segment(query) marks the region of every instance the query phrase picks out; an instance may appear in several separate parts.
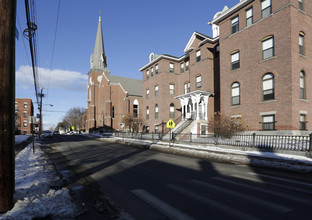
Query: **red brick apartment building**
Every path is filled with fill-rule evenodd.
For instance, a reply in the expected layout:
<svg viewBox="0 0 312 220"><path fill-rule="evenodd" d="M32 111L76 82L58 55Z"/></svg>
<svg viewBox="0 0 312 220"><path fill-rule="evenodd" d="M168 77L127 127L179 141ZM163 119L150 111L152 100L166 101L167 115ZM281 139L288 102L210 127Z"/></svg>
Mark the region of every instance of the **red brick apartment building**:
<svg viewBox="0 0 312 220"><path fill-rule="evenodd" d="M94 50L94 52L91 56L91 68L88 74L89 81L88 82L88 107L86 110L86 121L85 125L87 131L98 130L104 131L119 130L123 130L124 128L122 118L124 115L131 114L135 118L142 118L142 81L134 79L127 78L110 75L110 72L107 67L107 63L104 48L103 37L101 23L101 16L99 19Z"/></svg>
<svg viewBox="0 0 312 220"><path fill-rule="evenodd" d="M308 0L241 0L238 4L227 10L216 14L215 18L210 22L215 28L219 28L220 56L220 90L221 112L229 113L233 117L243 117L249 125L249 129L254 131L265 130L276 130L294 133L300 130L312 130L312 74L312 1Z"/></svg>
<svg viewBox="0 0 312 220"><path fill-rule="evenodd" d="M164 129L162 125L171 118L178 122L194 120L183 132L205 133L213 113L217 111L227 114L234 118L242 118L247 122L249 131L276 131L280 133L300 133L299 131L312 129L312 116L309 110L312 106L311 99L312 89L311 85L312 55L312 1L304 0L241 0L231 8L224 7L223 11L217 12L212 21L213 38L194 32L184 51L185 55L181 57L151 54L149 63L141 68L143 75L143 114L144 124L149 131L160 131Z"/></svg>
<svg viewBox="0 0 312 220"><path fill-rule="evenodd" d="M33 104L31 99L23 98L16 98L15 101L15 128L16 134L31 134L31 126L28 119L30 117L28 116L33 116L34 112L34 109Z"/></svg>
<svg viewBox="0 0 312 220"><path fill-rule="evenodd" d="M169 119L173 119L176 124L191 123L184 132L201 133L207 133L208 120L212 117L214 112L219 110L219 105L217 97L219 87L219 68L218 41L198 32L194 32L191 37L184 50L185 55L178 57L163 54L163 55L150 54L149 62L139 70L143 72L143 115L144 125L147 132L166 132L165 124Z"/></svg>

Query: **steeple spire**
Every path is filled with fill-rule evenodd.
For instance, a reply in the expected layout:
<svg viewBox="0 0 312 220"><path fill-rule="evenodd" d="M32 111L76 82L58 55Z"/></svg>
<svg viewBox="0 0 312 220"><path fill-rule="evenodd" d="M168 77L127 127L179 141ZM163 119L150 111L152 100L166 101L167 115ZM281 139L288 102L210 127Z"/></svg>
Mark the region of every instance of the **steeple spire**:
<svg viewBox="0 0 312 220"><path fill-rule="evenodd" d="M107 70L107 60L105 55L103 37L102 31L101 16L101 10L100 12L98 26L97 30L95 43L94 50L93 54L91 54L90 65L91 63L91 70L98 70L102 71Z"/></svg>

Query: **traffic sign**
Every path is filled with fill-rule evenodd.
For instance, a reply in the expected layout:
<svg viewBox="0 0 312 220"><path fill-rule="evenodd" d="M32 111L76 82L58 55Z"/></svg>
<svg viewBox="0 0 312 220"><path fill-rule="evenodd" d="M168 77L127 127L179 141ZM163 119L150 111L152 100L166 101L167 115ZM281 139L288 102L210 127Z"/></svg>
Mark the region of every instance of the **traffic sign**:
<svg viewBox="0 0 312 220"><path fill-rule="evenodd" d="M171 119L166 123L166 127L169 128L174 128L175 126L175 122Z"/></svg>

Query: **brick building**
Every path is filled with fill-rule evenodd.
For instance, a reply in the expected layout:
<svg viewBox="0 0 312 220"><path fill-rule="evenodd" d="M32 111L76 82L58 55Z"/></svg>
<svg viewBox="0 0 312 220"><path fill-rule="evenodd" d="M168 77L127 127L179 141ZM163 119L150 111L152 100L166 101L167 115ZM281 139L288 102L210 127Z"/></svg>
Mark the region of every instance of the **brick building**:
<svg viewBox="0 0 312 220"><path fill-rule="evenodd" d="M178 57L163 54L163 55L150 54L149 63L144 66L140 69L143 75L143 113L144 125L147 132L167 132L164 123L171 119L177 124L191 123L188 127L188 131L195 133L207 133L208 120L213 116L214 111L218 111L219 104L214 97L218 94L219 76L219 72L218 53L217 49L218 41L198 32L194 32L191 37L184 50L185 55Z"/></svg>
<svg viewBox="0 0 312 220"><path fill-rule="evenodd" d="M122 117L125 115L130 114L135 118L142 118L142 81L128 78L110 75L110 72L107 67L107 63L104 48L101 20L101 16L99 19L95 43L94 52L91 56L91 68L88 74L88 107L86 110L86 122L85 126L87 131L98 130L105 131L118 130L122 130L124 127L122 123Z"/></svg>
<svg viewBox="0 0 312 220"><path fill-rule="evenodd" d="M312 80L311 76L312 62L312 1L306 0L242 0L231 8L218 13L210 23L217 30L213 34L218 35L220 43L220 90L221 112L225 112L235 117L243 117L249 125L249 130L286 130L294 133L303 130L312 130L312 121L311 108Z"/></svg>
<svg viewBox="0 0 312 220"><path fill-rule="evenodd" d="M31 125L29 122L29 116L33 116L34 112L34 107L31 99L25 98L16 98L15 101L15 130L16 134L31 134Z"/></svg>
<svg viewBox="0 0 312 220"><path fill-rule="evenodd" d="M213 34L212 38L196 32L192 36L184 51L185 55L181 57L151 54L149 63L140 69L143 74L143 112L144 123L150 131L160 131L160 125L171 117L177 122L189 119L197 121L197 126L192 122L183 132L190 132L205 133L201 130L206 130L203 125L209 124L210 116L213 112L220 111L234 118L242 118L247 122L249 131L275 131L287 133L300 133L299 131L312 129L312 124L307 122L312 120L312 116L309 110L312 106L310 94L312 93L310 72L312 68L312 46L311 42L312 30L312 1L302 0L241 0L231 8L225 6L223 10L216 13L211 22Z"/></svg>

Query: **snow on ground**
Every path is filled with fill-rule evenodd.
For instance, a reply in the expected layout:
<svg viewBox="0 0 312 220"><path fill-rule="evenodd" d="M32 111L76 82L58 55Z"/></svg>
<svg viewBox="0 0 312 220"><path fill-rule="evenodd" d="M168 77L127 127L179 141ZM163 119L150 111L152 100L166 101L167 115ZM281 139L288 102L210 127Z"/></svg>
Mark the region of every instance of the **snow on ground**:
<svg viewBox="0 0 312 220"><path fill-rule="evenodd" d="M35 154L32 150L32 144L29 145L16 156L15 161L15 190L14 199L16 202L12 210L0 215L0 219L21 219L26 220L36 218L41 218L46 216L50 216L54 219L64 219L73 218L80 214L76 206L72 200L68 189L64 188L59 189L61 185L61 181L57 175L53 166L40 148L40 143L35 143Z"/></svg>

